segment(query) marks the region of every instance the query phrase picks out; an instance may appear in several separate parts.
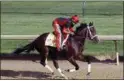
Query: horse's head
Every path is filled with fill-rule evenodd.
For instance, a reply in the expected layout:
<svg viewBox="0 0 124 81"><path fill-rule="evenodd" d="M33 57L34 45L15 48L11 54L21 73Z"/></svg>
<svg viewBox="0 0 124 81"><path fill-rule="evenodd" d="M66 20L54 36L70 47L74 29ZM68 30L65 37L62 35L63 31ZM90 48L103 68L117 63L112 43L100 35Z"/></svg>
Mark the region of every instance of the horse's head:
<svg viewBox="0 0 124 81"><path fill-rule="evenodd" d="M79 27L76 28L76 33L75 31L76 35L81 36L81 38L83 38L91 40L94 42L99 42L99 39L97 35L96 34L96 30L93 24L93 22L88 23L90 24L85 23L81 23Z"/></svg>

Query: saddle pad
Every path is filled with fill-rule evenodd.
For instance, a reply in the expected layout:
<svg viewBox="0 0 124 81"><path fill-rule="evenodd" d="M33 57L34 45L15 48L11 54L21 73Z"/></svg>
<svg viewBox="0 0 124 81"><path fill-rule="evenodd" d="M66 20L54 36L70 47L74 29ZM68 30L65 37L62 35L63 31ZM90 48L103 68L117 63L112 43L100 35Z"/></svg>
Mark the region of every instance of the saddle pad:
<svg viewBox="0 0 124 81"><path fill-rule="evenodd" d="M56 47L55 42L55 37L53 33L49 33L49 34L46 39L45 44L45 46L49 46Z"/></svg>

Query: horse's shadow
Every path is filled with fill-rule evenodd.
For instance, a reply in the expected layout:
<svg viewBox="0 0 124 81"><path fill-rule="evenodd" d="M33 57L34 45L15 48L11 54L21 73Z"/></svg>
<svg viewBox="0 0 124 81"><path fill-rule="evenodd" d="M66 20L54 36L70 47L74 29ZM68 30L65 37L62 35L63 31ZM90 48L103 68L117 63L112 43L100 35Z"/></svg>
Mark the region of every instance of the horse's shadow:
<svg viewBox="0 0 124 81"><path fill-rule="evenodd" d="M24 76L25 77L26 77L27 80L28 78L30 79L34 78L35 79L52 79L52 76L54 76L50 73L42 72L28 71L20 71L6 70L1 70L0 73L1 71L0 75L3 76L13 78L20 79L20 76L22 80ZM30 78L30 77L31 77L32 78ZM1 79L2 79L2 78L1 77ZM25 79L26 78L24 78L24 79Z"/></svg>

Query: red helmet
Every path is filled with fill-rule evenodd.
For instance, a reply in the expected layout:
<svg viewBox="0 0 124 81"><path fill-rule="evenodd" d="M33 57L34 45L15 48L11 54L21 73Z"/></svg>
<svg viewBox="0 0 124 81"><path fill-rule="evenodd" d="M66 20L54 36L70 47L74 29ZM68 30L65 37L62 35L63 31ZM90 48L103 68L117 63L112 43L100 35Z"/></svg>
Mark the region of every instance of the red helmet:
<svg viewBox="0 0 124 81"><path fill-rule="evenodd" d="M74 23L78 23L79 21L79 17L76 15L72 16L71 18Z"/></svg>

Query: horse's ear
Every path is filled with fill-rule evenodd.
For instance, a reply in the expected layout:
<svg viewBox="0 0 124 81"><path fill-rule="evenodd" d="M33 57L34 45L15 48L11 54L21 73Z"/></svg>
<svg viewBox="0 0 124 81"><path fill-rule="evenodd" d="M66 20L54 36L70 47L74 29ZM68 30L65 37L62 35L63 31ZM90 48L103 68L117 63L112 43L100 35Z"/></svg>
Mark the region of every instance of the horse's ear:
<svg viewBox="0 0 124 81"><path fill-rule="evenodd" d="M90 22L89 25L90 26L93 24Z"/></svg>
<svg viewBox="0 0 124 81"><path fill-rule="evenodd" d="M91 22L90 21L89 26L93 26L93 22Z"/></svg>

